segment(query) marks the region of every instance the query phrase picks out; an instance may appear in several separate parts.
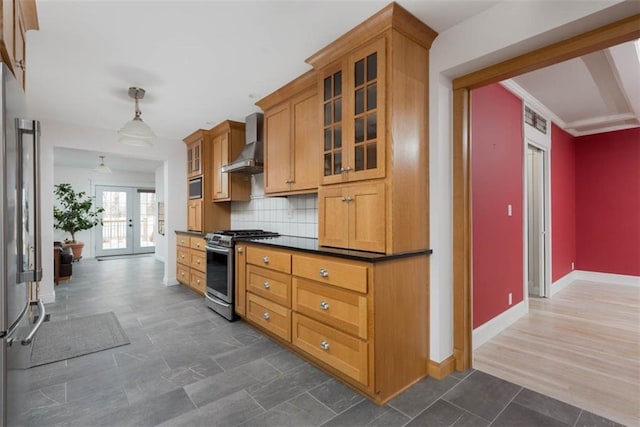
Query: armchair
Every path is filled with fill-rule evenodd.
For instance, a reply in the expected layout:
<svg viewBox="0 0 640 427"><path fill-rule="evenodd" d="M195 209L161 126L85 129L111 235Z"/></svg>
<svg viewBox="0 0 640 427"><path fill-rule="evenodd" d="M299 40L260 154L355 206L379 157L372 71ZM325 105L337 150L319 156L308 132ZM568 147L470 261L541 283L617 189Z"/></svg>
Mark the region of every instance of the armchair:
<svg viewBox="0 0 640 427"><path fill-rule="evenodd" d="M58 282L71 279L72 273L72 267L73 255L71 249L63 246L61 242L56 241L54 244L54 281L57 286Z"/></svg>

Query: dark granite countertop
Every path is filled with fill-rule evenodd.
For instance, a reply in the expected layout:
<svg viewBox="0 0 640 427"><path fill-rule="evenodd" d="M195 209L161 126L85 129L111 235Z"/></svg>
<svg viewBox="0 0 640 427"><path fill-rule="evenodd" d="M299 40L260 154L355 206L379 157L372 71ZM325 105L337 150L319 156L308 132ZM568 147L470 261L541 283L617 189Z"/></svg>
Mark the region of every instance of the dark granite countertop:
<svg viewBox="0 0 640 427"><path fill-rule="evenodd" d="M206 233L199 232L193 231L176 230L175 233L178 234L184 234L196 237L205 237Z"/></svg>
<svg viewBox="0 0 640 427"><path fill-rule="evenodd" d="M430 255L433 251L430 249L389 255L364 251L350 250L320 246L318 244L318 240L314 238L307 238L283 235L278 237L265 239L246 239L244 241L256 244L273 247L293 250L320 255L330 256L368 262L378 262L407 257L423 255Z"/></svg>

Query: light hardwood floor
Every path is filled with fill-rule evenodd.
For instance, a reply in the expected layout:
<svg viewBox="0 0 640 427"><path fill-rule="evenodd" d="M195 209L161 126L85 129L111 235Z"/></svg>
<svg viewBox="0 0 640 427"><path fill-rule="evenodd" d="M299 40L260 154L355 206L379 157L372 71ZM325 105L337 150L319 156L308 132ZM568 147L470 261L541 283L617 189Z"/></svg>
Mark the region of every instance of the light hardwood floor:
<svg viewBox="0 0 640 427"><path fill-rule="evenodd" d="M640 287L576 281L550 299L529 298L529 313L474 352L474 368L588 410L629 426L640 426Z"/></svg>

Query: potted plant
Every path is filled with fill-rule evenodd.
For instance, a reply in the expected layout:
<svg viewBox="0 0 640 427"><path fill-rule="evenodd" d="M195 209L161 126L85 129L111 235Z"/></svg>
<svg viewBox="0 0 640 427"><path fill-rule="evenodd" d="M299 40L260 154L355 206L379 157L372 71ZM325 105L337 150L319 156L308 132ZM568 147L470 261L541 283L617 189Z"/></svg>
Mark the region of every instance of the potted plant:
<svg viewBox="0 0 640 427"><path fill-rule="evenodd" d="M75 192L71 184L65 183L55 185L54 193L57 199L57 204L54 208L54 227L71 234L71 240L65 239L65 243L70 246L73 252L74 260L79 260L82 255L82 250L85 244L76 241L75 234L81 231L90 229L97 225L103 223L100 214L104 212L103 208L94 207L94 198L89 196L84 192Z"/></svg>

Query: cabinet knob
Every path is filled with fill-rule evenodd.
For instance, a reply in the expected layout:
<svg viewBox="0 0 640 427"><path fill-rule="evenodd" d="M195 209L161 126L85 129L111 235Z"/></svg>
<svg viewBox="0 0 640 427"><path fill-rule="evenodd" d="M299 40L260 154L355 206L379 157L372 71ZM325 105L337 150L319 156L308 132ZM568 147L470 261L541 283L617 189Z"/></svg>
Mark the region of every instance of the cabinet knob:
<svg viewBox="0 0 640 427"><path fill-rule="evenodd" d="M196 247L199 248L200 247L200 243L196 243Z"/></svg>
<svg viewBox="0 0 640 427"><path fill-rule="evenodd" d="M184 259L186 257L183 255L181 255L181 259Z"/></svg>
<svg viewBox="0 0 640 427"><path fill-rule="evenodd" d="M352 167L348 166L346 167L342 167L340 170L341 173L348 172L353 170Z"/></svg>
<svg viewBox="0 0 640 427"><path fill-rule="evenodd" d="M329 305L328 302L324 301L321 301L320 304L320 308L325 311L329 309Z"/></svg>
<svg viewBox="0 0 640 427"><path fill-rule="evenodd" d="M196 283L197 281L197 284L200 284L200 279L197 279Z"/></svg>
<svg viewBox="0 0 640 427"><path fill-rule="evenodd" d="M183 276L184 278L185 273L183 272L181 272L181 276Z"/></svg>
<svg viewBox="0 0 640 427"><path fill-rule="evenodd" d="M330 347L329 343L328 342L323 340L320 344L320 348L326 351L328 351Z"/></svg>
<svg viewBox="0 0 640 427"><path fill-rule="evenodd" d="M266 311L263 315L263 317L265 320L269 320L270 318L270 314L267 312Z"/></svg>
<svg viewBox="0 0 640 427"><path fill-rule="evenodd" d="M238 247L237 250L238 253L243 253L244 251L242 247Z"/></svg>
<svg viewBox="0 0 640 427"><path fill-rule="evenodd" d="M198 264L200 264L200 259L197 259L196 262Z"/></svg>
<svg viewBox="0 0 640 427"><path fill-rule="evenodd" d="M267 256L263 257L263 262L266 264L268 264L270 260L269 261L269 257L265 257Z"/></svg>
<svg viewBox="0 0 640 427"><path fill-rule="evenodd" d="M270 286L269 282L265 282L264 281L263 286L265 289L269 289L270 287Z"/></svg>
<svg viewBox="0 0 640 427"><path fill-rule="evenodd" d="M319 273L321 277L325 278L329 276L329 274L327 270L323 268L321 269L320 269Z"/></svg>

